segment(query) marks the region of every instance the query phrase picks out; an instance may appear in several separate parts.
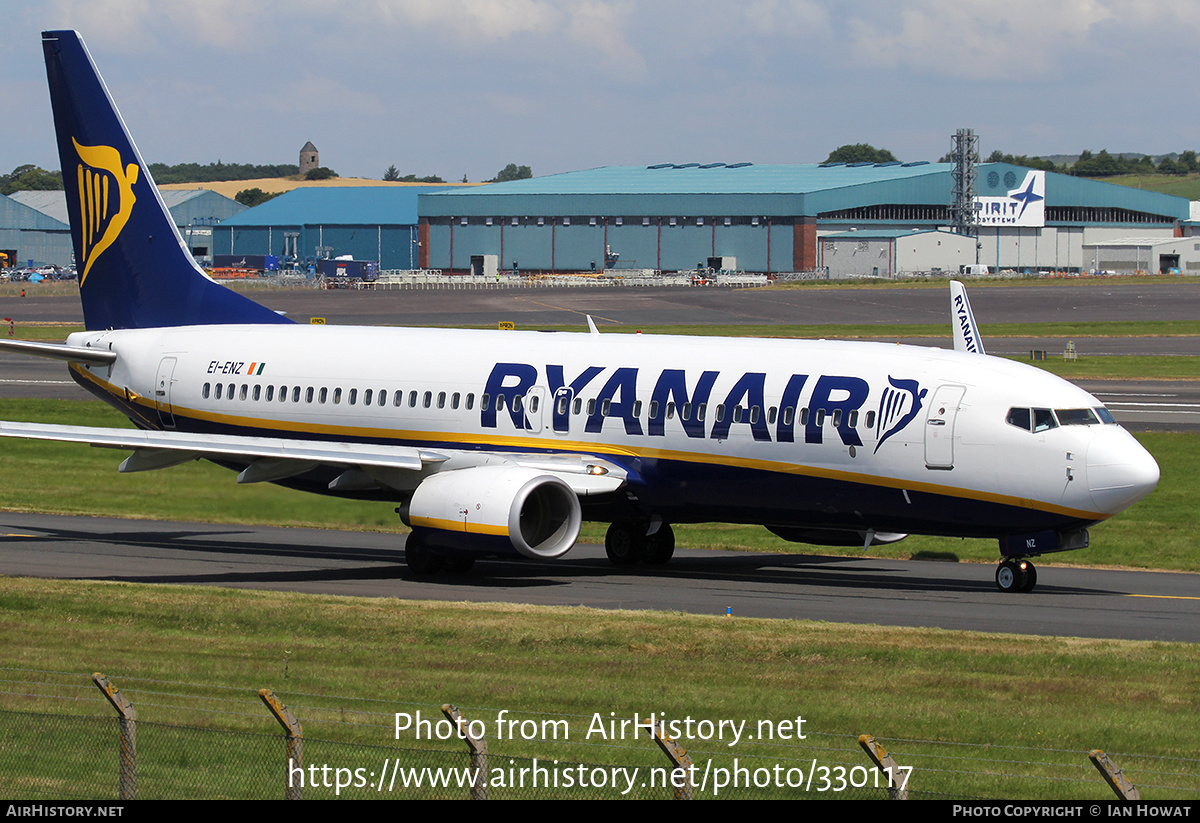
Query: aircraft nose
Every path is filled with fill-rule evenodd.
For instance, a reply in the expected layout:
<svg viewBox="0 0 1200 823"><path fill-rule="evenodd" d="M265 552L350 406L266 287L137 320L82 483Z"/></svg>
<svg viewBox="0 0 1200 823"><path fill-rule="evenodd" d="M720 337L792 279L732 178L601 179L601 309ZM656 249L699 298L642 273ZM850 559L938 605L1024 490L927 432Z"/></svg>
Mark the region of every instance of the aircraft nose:
<svg viewBox="0 0 1200 823"><path fill-rule="evenodd" d="M1097 430L1088 447L1086 461L1089 490L1098 511L1110 514L1120 512L1146 496L1155 488L1160 478L1159 466L1151 455L1127 431L1117 426L1107 425Z"/></svg>

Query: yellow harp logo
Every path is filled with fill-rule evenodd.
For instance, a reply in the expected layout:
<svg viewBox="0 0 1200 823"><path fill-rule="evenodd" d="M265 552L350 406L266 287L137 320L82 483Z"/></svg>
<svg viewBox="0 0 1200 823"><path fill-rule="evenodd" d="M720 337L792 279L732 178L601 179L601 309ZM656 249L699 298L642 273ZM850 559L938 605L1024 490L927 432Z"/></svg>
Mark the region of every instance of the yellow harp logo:
<svg viewBox="0 0 1200 823"><path fill-rule="evenodd" d="M80 280L81 287L97 257L116 240L131 215L135 199L132 189L139 176L138 165L131 163L122 168L121 156L116 149L106 146L83 146L73 139L74 146L81 161L77 171L80 202L82 247L84 265Z"/></svg>

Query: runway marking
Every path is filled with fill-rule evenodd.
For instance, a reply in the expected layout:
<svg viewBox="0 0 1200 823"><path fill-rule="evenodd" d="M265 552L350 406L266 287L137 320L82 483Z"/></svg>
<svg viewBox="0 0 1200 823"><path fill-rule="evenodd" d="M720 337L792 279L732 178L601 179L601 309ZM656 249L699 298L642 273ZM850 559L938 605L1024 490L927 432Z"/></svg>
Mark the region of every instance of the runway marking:
<svg viewBox="0 0 1200 823"><path fill-rule="evenodd" d="M73 381L53 380L32 380L10 379L0 379L0 384L18 384L41 385L68 385L73 384Z"/></svg>
<svg viewBox="0 0 1200 823"><path fill-rule="evenodd" d="M1168 408L1174 408L1187 409L1200 408L1200 404L1196 403L1173 403L1151 402L1118 401L1110 404L1110 407L1131 407Z"/></svg>
<svg viewBox="0 0 1200 823"><path fill-rule="evenodd" d="M618 325L622 325L620 321L598 315L593 313L571 309L527 298L518 298L521 302L526 302L560 311L570 312L582 316L586 316L590 313L593 319L598 319Z"/></svg>
<svg viewBox="0 0 1200 823"><path fill-rule="evenodd" d="M1137 594L1129 594L1125 596L1134 597L1156 599L1166 599L1189 600L1200 600L1200 596L1175 596L1159 595Z"/></svg>

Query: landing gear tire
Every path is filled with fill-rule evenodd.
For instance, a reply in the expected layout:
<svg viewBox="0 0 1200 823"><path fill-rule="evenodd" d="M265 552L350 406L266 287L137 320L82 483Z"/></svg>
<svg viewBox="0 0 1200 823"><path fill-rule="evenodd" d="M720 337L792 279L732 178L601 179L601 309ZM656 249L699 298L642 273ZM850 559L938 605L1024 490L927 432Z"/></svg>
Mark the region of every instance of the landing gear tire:
<svg viewBox="0 0 1200 823"><path fill-rule="evenodd" d="M605 544L606 553L611 562L617 566L627 566L634 565L641 561L645 552L647 540L644 527L639 524L623 523L612 523L606 533Z"/></svg>
<svg viewBox="0 0 1200 823"><path fill-rule="evenodd" d="M996 583L999 590L1005 592L1029 591L1032 587L1029 581L1030 575L1027 569L1032 569L1031 564L1025 563L1026 569L1022 569L1019 561L1007 560L1000 564L996 571ZM1032 578L1036 583L1036 572Z"/></svg>
<svg viewBox="0 0 1200 823"><path fill-rule="evenodd" d="M414 532L406 538L404 553L406 564L412 574L421 576L434 574L442 568L445 558L441 555L430 550L421 536Z"/></svg>
<svg viewBox="0 0 1200 823"><path fill-rule="evenodd" d="M444 563L444 569L447 573L454 574L463 574L469 571L475 565L475 558L469 557L446 557Z"/></svg>
<svg viewBox="0 0 1200 823"><path fill-rule="evenodd" d="M1020 590L1023 592L1030 592L1035 588L1037 581L1037 573L1033 563L1026 563L1025 575L1026 575L1024 583Z"/></svg>
<svg viewBox="0 0 1200 823"><path fill-rule="evenodd" d="M675 536L673 530L669 524L663 522L655 533L646 537L646 545L643 560L648 565L665 565L672 559L675 548Z"/></svg>

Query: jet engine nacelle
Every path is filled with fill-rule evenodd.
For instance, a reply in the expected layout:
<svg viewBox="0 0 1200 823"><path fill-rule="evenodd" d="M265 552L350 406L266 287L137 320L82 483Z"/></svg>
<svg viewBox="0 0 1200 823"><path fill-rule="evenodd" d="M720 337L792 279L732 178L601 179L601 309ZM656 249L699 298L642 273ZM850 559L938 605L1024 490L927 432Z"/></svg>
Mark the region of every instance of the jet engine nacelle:
<svg viewBox="0 0 1200 823"><path fill-rule="evenodd" d="M405 512L409 526L425 530L424 536L430 548L475 553L516 552L534 559L554 559L567 552L577 541L581 525L581 509L577 496L563 480L535 469L513 466L484 466L436 473L423 480L414 492Z"/></svg>

